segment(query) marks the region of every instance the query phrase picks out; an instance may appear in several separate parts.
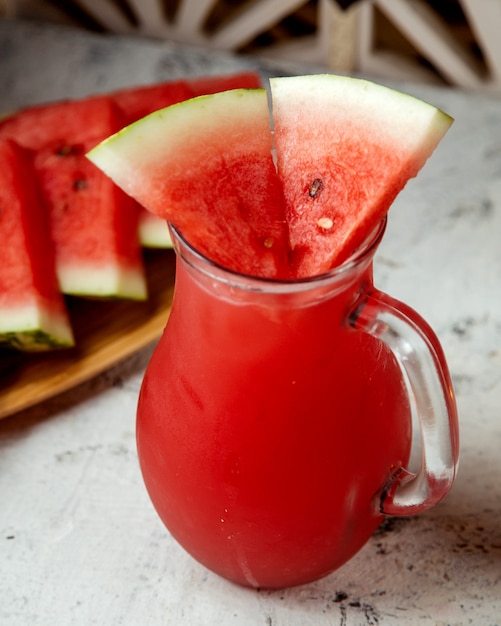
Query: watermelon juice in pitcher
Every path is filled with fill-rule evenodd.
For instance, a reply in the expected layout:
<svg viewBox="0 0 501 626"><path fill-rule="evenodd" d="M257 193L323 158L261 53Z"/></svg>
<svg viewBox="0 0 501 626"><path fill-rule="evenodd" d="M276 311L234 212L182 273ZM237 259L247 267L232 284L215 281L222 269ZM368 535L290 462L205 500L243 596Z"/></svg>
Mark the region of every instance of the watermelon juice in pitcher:
<svg viewBox="0 0 501 626"><path fill-rule="evenodd" d="M454 477L458 453L457 416L452 388L442 351L434 334L416 313L373 287L372 258L385 229L383 221L354 256L327 274L303 280L283 281L247 277L220 267L194 251L174 229L172 233L177 255L177 278L172 313L145 375L138 407L137 436L140 465L150 497L167 528L195 559L225 578L246 586L274 588L306 583L332 572L359 551L386 515L415 514L437 503L448 493ZM413 414L421 432L421 466L414 475L407 468L410 452Z"/></svg>

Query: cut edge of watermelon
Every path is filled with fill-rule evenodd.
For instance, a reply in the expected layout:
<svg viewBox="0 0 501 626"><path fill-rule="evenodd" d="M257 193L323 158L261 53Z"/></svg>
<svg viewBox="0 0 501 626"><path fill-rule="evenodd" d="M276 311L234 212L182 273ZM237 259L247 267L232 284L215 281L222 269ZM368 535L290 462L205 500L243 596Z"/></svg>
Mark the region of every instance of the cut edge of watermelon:
<svg viewBox="0 0 501 626"><path fill-rule="evenodd" d="M147 290L143 273L138 271L113 265L104 266L88 266L65 264L64 267L56 268L61 291L68 295L103 298L127 298L142 301L147 299Z"/></svg>
<svg viewBox="0 0 501 626"><path fill-rule="evenodd" d="M34 303L12 307L7 310L0 310L0 344L6 344L17 349L27 351L45 351L57 348L69 348L75 345L73 333L67 317L54 311L50 311L40 305Z"/></svg>

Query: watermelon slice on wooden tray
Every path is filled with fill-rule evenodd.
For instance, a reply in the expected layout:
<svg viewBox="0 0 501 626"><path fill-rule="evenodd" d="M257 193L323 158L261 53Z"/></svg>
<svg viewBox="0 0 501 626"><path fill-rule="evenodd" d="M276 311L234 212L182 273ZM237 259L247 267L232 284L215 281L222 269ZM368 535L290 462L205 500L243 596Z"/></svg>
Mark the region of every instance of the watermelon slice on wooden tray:
<svg viewBox="0 0 501 626"><path fill-rule="evenodd" d="M140 246L137 237L138 213L134 203L85 158L85 153L107 136L123 126L120 110L108 96L88 99L56 103L27 109L0 124L0 137L9 137L33 152L36 174L50 219L51 232L54 243L57 274L61 290L67 294L107 297L125 297L143 300L146 296L146 283Z"/></svg>
<svg viewBox="0 0 501 626"><path fill-rule="evenodd" d="M57 347L68 347L74 344L71 326L64 299L60 292L55 270L52 241L45 212L33 182L34 174L31 160L23 149L10 140L0 140L0 170L2 174L0 188L0 238L3 242L0 249L0 343L28 351L40 351Z"/></svg>
<svg viewBox="0 0 501 626"><path fill-rule="evenodd" d="M185 80L178 80L143 86L122 89L111 93L109 95L121 110L123 115L124 123L127 125L137 120L154 111L171 105L193 97L193 93Z"/></svg>
<svg viewBox="0 0 501 626"><path fill-rule="evenodd" d="M130 195L156 215L174 224L194 247L219 264L244 273L282 279L295 279L325 273L349 257L387 212L393 200L409 179L417 174L453 121L449 116L428 103L368 81L332 75L309 76L271 79L272 121L269 117L267 92L263 89L235 90L195 98L153 113L115 134L91 151L88 157Z"/></svg>

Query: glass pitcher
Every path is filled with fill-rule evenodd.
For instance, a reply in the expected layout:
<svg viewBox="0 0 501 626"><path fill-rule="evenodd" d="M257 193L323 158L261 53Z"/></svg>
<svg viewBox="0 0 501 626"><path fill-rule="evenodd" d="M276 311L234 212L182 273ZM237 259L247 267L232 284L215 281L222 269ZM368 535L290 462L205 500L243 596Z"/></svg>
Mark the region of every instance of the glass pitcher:
<svg viewBox="0 0 501 626"><path fill-rule="evenodd" d="M443 352L433 331L413 310L376 289L373 284L373 256L386 228L383 221L354 256L341 266L322 276L296 281L276 281L244 276L218 266L194 251L174 228L171 232L177 256L175 295L169 321L145 374L138 405L137 438L139 460L146 487L157 512L172 535L194 558L221 576L240 584L258 588L280 588L304 583L323 577L342 565L362 547L386 515L413 515L435 505L447 494L454 480L458 457L458 427L454 394ZM414 474L408 470L414 424L419 427L421 466Z"/></svg>

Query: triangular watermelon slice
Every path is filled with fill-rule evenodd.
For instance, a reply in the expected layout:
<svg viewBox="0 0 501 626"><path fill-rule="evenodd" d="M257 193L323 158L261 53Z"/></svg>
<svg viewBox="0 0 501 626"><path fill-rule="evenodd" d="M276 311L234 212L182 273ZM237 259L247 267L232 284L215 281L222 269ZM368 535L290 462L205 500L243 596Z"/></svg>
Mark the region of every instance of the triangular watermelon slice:
<svg viewBox="0 0 501 626"><path fill-rule="evenodd" d="M37 351L74 345L72 331L64 300L59 290L55 269L52 242L45 212L33 183L34 175L31 160L23 149L10 140L0 140L0 238L2 242L0 248L0 344L8 344L13 347L29 351Z"/></svg>
<svg viewBox="0 0 501 626"><path fill-rule="evenodd" d="M283 184L292 253L292 262L300 276L320 274L338 264L356 249L387 212L393 201L409 179L418 173L452 122L449 116L425 102L368 81L332 75L316 75L275 78L270 80L278 171Z"/></svg>
<svg viewBox="0 0 501 626"><path fill-rule="evenodd" d="M174 223L193 246L219 263L241 272L279 278L298 278L322 274L348 258L388 210L395 196L424 164L452 122L452 118L423 101L367 81L330 75L272 79L271 84L277 170L269 164L273 148L264 90L234 90L191 100L152 114L102 143L88 157L120 186L151 211Z"/></svg>
<svg viewBox="0 0 501 626"><path fill-rule="evenodd" d="M237 267L244 273L275 277L287 272L287 254L288 240L282 191L273 160L267 92L263 89L234 90L192 99L155 113L121 131L112 139L90 152L89 157L129 194L157 215L174 222L196 248L226 266Z"/></svg>
<svg viewBox="0 0 501 626"><path fill-rule="evenodd" d="M137 87L127 88L111 93L111 97L123 112L124 126L128 125L155 111L199 95L205 95L238 88L261 88L261 79L258 73L250 71L225 75L203 76L190 79L171 81ZM172 245L166 221L141 207L139 211L139 239L143 246L153 248L166 248Z"/></svg>
<svg viewBox="0 0 501 626"><path fill-rule="evenodd" d="M138 224L138 210L132 199L128 197L85 158L85 153L106 137L123 126L120 111L111 99L103 96L74 101L59 102L26 109L0 123L0 137L9 137L33 151L35 167L41 187L42 197L49 213L56 258L56 267L61 290L68 294L104 297L124 297L143 300L146 296L146 285L142 256L137 234Z"/></svg>

